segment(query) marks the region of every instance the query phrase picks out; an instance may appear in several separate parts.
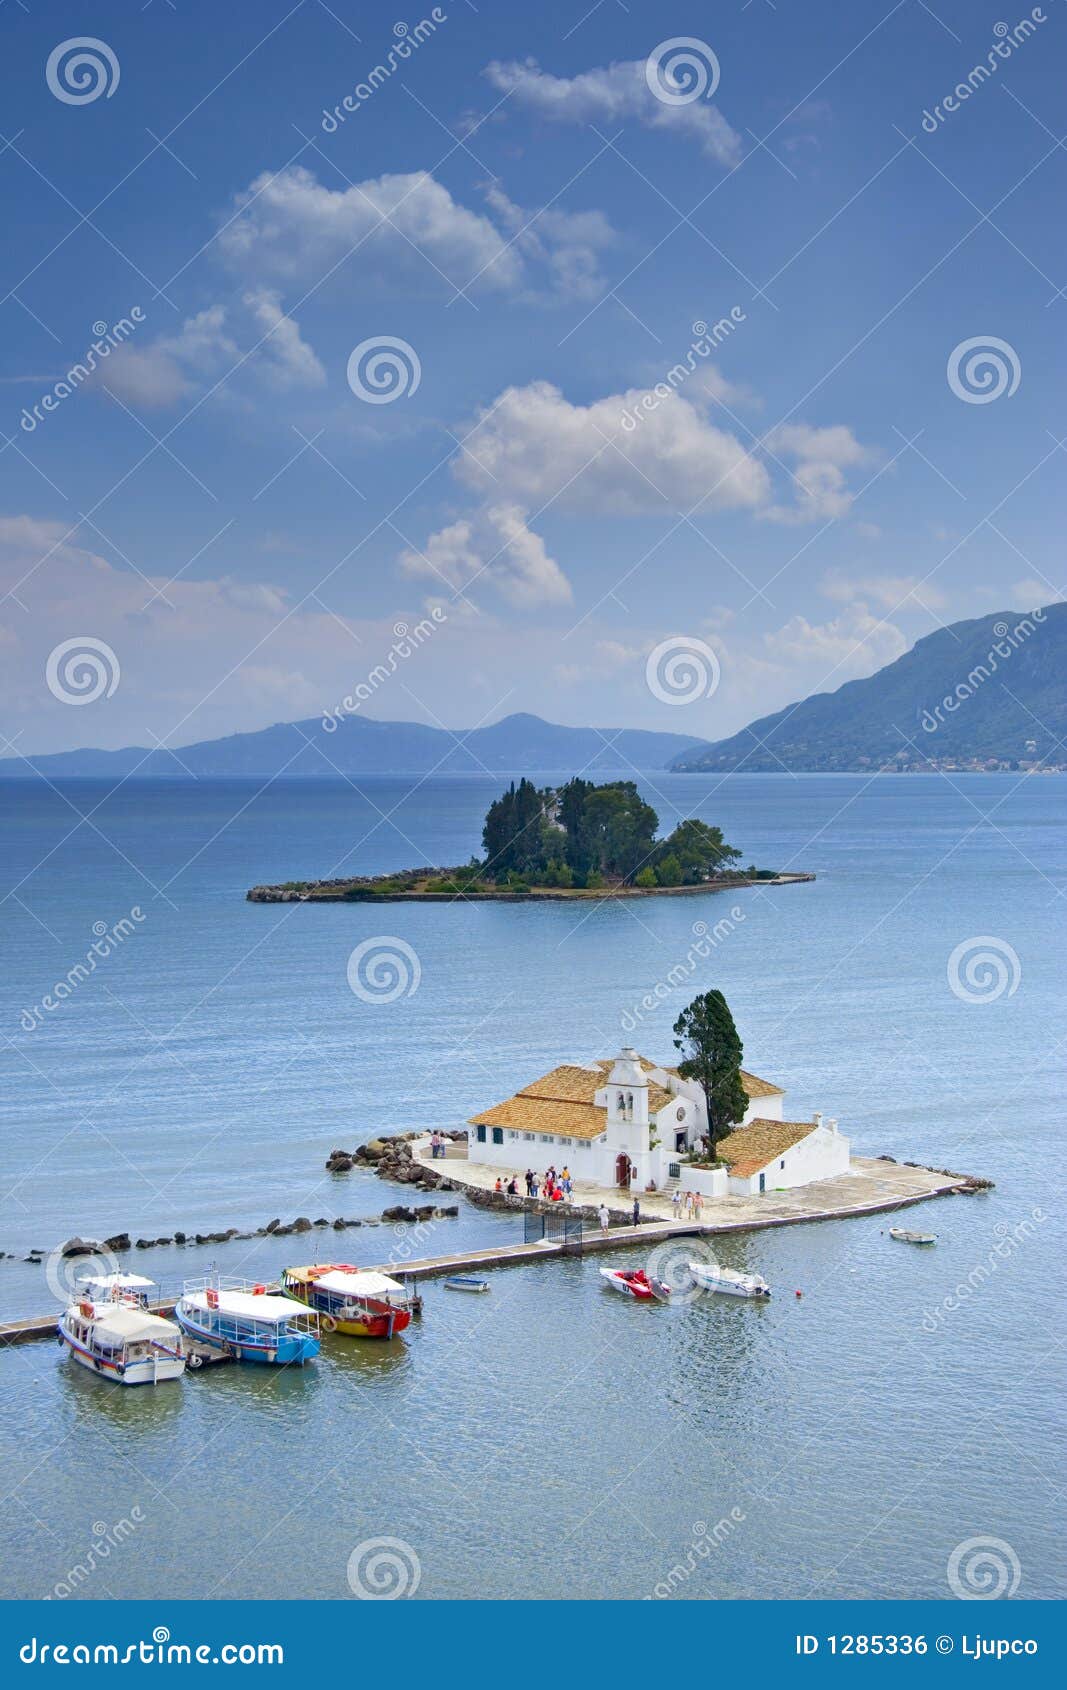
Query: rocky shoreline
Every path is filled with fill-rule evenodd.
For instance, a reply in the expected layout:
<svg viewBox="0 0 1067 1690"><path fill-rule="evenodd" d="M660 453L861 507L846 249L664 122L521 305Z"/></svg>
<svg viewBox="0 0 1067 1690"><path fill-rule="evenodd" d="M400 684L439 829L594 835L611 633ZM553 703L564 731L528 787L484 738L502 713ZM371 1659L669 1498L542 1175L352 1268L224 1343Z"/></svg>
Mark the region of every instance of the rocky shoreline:
<svg viewBox="0 0 1067 1690"><path fill-rule="evenodd" d="M459 1204L444 1206L429 1204L420 1206L394 1205L383 1210L379 1216L329 1219L323 1216L313 1220L303 1215L284 1223L279 1216L253 1231L242 1231L236 1228L206 1233L177 1231L173 1234L154 1238L140 1237L133 1239L129 1232L121 1232L104 1239L97 1240L72 1236L54 1250L33 1249L21 1260L32 1265L42 1265L57 1253L64 1258L124 1254L133 1250L142 1250L171 1245L181 1246L215 1244L269 1237L286 1237L327 1229L338 1232L353 1228L376 1227L384 1223L418 1223L438 1219L459 1217ZM0 1251L0 1260L17 1260L15 1253ZM428 1184L420 1189L432 1189Z"/></svg>
<svg viewBox="0 0 1067 1690"><path fill-rule="evenodd" d="M504 887L465 889L461 891L434 891L411 889L374 891L374 883L341 879L302 883L254 886L246 892L246 901L261 903L300 902L332 902L389 903L401 901L446 902L494 901L505 902L607 900L616 898L680 896L811 882L817 878L813 872L795 872L756 878L741 875L724 877L688 885L643 887L627 884L614 884L591 888L533 887L523 890Z"/></svg>

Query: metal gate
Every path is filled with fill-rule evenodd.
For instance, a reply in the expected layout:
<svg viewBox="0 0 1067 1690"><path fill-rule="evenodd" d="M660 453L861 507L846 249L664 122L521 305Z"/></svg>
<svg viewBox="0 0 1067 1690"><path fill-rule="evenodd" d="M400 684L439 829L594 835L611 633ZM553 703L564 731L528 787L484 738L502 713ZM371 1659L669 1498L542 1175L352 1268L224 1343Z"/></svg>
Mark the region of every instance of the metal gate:
<svg viewBox="0 0 1067 1690"><path fill-rule="evenodd" d="M561 1244L569 1253L582 1253L583 1225L581 1216L565 1211L527 1211L524 1215L524 1243L535 1243L544 1241Z"/></svg>

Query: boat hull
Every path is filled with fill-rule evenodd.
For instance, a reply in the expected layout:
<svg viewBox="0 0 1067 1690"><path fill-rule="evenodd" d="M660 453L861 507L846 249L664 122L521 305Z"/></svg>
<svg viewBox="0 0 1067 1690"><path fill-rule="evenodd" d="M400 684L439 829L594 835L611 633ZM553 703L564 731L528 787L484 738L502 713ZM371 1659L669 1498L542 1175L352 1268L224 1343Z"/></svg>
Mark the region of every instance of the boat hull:
<svg viewBox="0 0 1067 1690"><path fill-rule="evenodd" d="M769 1287L727 1280L704 1275L690 1264L690 1271L694 1280L702 1289L719 1294L748 1300L767 1301L771 1295Z"/></svg>
<svg viewBox="0 0 1067 1690"><path fill-rule="evenodd" d="M157 1384L180 1378L184 1372L186 1363L184 1356L161 1356L156 1359L125 1363L118 1357L105 1355L82 1344L69 1333L61 1320L56 1327L58 1335L68 1353L80 1365L98 1377L126 1386Z"/></svg>
<svg viewBox="0 0 1067 1690"><path fill-rule="evenodd" d="M636 1283L611 1270L600 1269L605 1285L634 1301L651 1302L659 1300L649 1284Z"/></svg>
<svg viewBox="0 0 1067 1690"><path fill-rule="evenodd" d="M295 1284L284 1284L284 1294L300 1305L318 1313L322 1330L327 1333L364 1339L388 1340L402 1333L411 1323L411 1311L403 1307L393 1307L376 1310L368 1309L355 1316L343 1317L331 1313L326 1298L316 1298L313 1287L308 1295L305 1287Z"/></svg>
<svg viewBox="0 0 1067 1690"><path fill-rule="evenodd" d="M183 1331L209 1348L240 1362L262 1365L303 1365L313 1359L319 1352L319 1340L312 1335L300 1333L282 1334L269 1338L253 1334L224 1337L196 1323L178 1309L176 1318Z"/></svg>

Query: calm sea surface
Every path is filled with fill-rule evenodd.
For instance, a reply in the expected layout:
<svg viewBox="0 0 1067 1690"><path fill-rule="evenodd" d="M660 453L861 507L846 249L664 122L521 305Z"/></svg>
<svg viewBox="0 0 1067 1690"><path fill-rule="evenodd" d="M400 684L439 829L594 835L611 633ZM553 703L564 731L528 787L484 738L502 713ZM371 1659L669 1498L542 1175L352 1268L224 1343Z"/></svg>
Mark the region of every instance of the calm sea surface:
<svg viewBox="0 0 1067 1690"><path fill-rule="evenodd" d="M1062 1512L1065 934L1067 859L1062 778L689 776L655 774L640 783L666 826L685 813L720 822L747 862L817 871L815 885L607 905L259 907L243 900L251 883L467 859L499 780L236 783L0 783L2 1149L0 1318L55 1309L44 1271L22 1259L69 1236L256 1228L274 1216L373 1216L404 1193L367 1175L326 1176L325 1155L381 1131L454 1126L559 1061L611 1055L623 1041L668 1060L673 1018L696 989L724 989L745 1043L745 1065L787 1087L786 1115L836 1114L859 1154L887 1153L992 1177L994 1193L927 1204L908 1218L939 1233L933 1252L892 1244L875 1216L724 1240L720 1259L765 1274L777 1294L765 1308L708 1297L689 1306L637 1308L601 1289L596 1257L495 1272L491 1296L466 1299L428 1285L424 1320L392 1346L331 1340L303 1373L231 1366L152 1391L104 1386L44 1342L0 1355L1 1595L349 1598L348 1557L369 1539L401 1538L421 1565L418 1597L946 1597L949 1555L969 1538L1000 1538L1020 1567L1019 1596L1061 1597L1067 1588ZM134 1252L132 1265L170 1286L214 1260L223 1272L262 1276L309 1252L300 1239ZM345 977L353 947L379 934L404 941L419 959L419 989L388 1004L363 1001ZM438 1224L419 1254L519 1237L521 1222L467 1208ZM956 947L984 937L1003 958L1004 987L976 984L977 1003L951 991L946 969ZM691 979L648 1012L638 1006L690 952L695 921L731 926ZM53 1012L34 1008L122 917L136 928ZM403 1260L408 1229L383 1226L340 1234L336 1253L354 1261Z"/></svg>

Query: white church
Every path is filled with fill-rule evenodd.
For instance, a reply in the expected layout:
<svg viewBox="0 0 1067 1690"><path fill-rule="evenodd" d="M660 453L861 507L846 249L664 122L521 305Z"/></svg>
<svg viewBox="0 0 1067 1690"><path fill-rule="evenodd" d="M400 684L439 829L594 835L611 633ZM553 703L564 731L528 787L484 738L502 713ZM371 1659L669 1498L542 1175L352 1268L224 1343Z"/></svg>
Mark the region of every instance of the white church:
<svg viewBox="0 0 1067 1690"><path fill-rule="evenodd" d="M700 1085L648 1060L626 1047L616 1058L554 1068L507 1100L471 1118L468 1159L511 1173L567 1166L574 1178L635 1193L672 1190L679 1185L707 1197L746 1196L801 1186L849 1172L850 1148L835 1119L800 1122L783 1120L783 1089L742 1070L742 1081L748 1104L742 1123L717 1144L717 1157L725 1166L704 1169L686 1160L707 1132L706 1104Z"/></svg>

